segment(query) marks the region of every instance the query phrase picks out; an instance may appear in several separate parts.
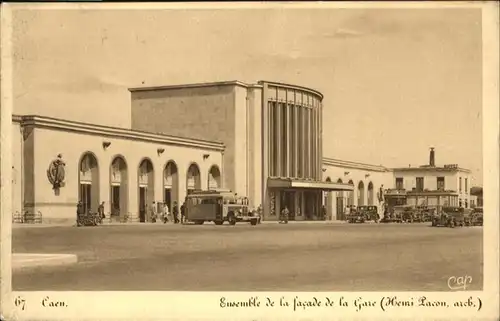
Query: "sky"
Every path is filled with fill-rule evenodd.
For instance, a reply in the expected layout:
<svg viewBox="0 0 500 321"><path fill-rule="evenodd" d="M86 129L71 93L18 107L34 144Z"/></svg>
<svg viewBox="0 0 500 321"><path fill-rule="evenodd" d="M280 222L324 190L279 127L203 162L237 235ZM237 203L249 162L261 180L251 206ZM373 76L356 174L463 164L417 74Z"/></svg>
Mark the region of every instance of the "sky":
<svg viewBox="0 0 500 321"><path fill-rule="evenodd" d="M477 9L277 9L252 9L217 10L213 9L153 10L13 10L14 114L35 114L112 126L130 127L130 94L127 89L133 87L235 80L252 83L262 80L282 82L313 88L324 94L323 131L323 155L327 157L393 167L417 166L428 163L429 146L436 147L436 165L457 164L472 171L472 185L482 185L482 47L481 12Z"/></svg>

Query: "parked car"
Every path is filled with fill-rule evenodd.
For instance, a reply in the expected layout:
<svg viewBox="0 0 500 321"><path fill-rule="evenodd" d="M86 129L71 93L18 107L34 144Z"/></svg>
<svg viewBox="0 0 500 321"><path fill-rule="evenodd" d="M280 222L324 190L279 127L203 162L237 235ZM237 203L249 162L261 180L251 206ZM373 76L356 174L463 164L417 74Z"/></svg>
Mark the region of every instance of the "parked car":
<svg viewBox="0 0 500 321"><path fill-rule="evenodd" d="M398 206L394 206L393 209L393 214L396 219L400 222L412 223L414 220L414 207L410 205L402 205Z"/></svg>
<svg viewBox="0 0 500 321"><path fill-rule="evenodd" d="M472 226L483 226L483 208L481 207L477 207L473 209L472 210L470 224Z"/></svg>
<svg viewBox="0 0 500 321"><path fill-rule="evenodd" d="M367 221L371 221L378 222L379 218L378 210L376 206L369 205L371 206L359 206L358 209L359 213L364 216L366 222Z"/></svg>
<svg viewBox="0 0 500 321"><path fill-rule="evenodd" d="M458 207L443 207L441 213L437 215L435 215L432 221L432 226L440 226L449 227L453 228L457 226L465 226L465 221L466 221L464 213L464 208Z"/></svg>
<svg viewBox="0 0 500 321"><path fill-rule="evenodd" d="M406 206L407 205L398 205L392 207L386 211L385 210L384 217L379 221L382 223L400 223L404 220L402 220L403 216L402 214Z"/></svg>
<svg viewBox="0 0 500 321"><path fill-rule="evenodd" d="M436 212L436 208L425 206L418 206L417 208L416 206L415 217L415 221L420 222L432 222L433 217L434 217Z"/></svg>
<svg viewBox="0 0 500 321"><path fill-rule="evenodd" d="M348 205L347 208L348 210L346 216L346 221L349 223L364 223L366 220L365 216L361 213L355 205Z"/></svg>

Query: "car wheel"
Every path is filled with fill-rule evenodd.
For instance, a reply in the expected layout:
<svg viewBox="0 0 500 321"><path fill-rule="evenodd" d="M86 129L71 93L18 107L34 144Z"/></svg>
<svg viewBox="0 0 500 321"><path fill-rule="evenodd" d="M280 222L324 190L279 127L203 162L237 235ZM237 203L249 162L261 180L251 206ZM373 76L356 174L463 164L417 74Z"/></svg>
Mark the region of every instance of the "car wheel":
<svg viewBox="0 0 500 321"><path fill-rule="evenodd" d="M196 225L200 225L204 224L204 221L202 220L198 220L194 222Z"/></svg>
<svg viewBox="0 0 500 321"><path fill-rule="evenodd" d="M217 225L221 225L225 222L223 221L215 221L213 222Z"/></svg>
<svg viewBox="0 0 500 321"><path fill-rule="evenodd" d="M258 221L257 219L253 219L250 221L251 225L257 225Z"/></svg>

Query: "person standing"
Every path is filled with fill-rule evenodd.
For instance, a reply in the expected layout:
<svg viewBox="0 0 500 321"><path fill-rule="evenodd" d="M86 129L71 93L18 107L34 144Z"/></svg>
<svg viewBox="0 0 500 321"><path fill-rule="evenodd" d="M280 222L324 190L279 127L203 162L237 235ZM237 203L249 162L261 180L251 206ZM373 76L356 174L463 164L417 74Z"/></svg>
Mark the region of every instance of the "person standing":
<svg viewBox="0 0 500 321"><path fill-rule="evenodd" d="M178 205L176 201L174 201L173 211L172 211L174 223L177 224L179 223L179 217L178 219L179 211Z"/></svg>
<svg viewBox="0 0 500 321"><path fill-rule="evenodd" d="M286 205L285 208L281 211L281 215L280 222L281 223L287 224L288 222L289 211Z"/></svg>
<svg viewBox="0 0 500 321"><path fill-rule="evenodd" d="M165 202L163 210L163 220L164 224L168 222L169 220L168 218L170 214L169 212L169 208L167 204Z"/></svg>
<svg viewBox="0 0 500 321"><path fill-rule="evenodd" d="M348 205L345 210L345 216L348 217L351 213L351 207L352 206Z"/></svg>
<svg viewBox="0 0 500 321"><path fill-rule="evenodd" d="M80 224L82 217L84 214L84 207L82 201L79 201L77 204L77 211L76 209L77 217L77 226L78 226L82 225Z"/></svg>
<svg viewBox="0 0 500 321"><path fill-rule="evenodd" d="M327 214L327 210L325 205L322 205L322 220L326 220Z"/></svg>
<svg viewBox="0 0 500 321"><path fill-rule="evenodd" d="M151 219L152 223L156 223L157 219L158 212L157 211L157 206L155 201L153 201L151 207Z"/></svg>
<svg viewBox="0 0 500 321"><path fill-rule="evenodd" d="M186 215L185 201L181 206L180 210L181 216L181 224L185 223L185 213Z"/></svg>
<svg viewBox="0 0 500 321"><path fill-rule="evenodd" d="M104 210L104 206L105 202L104 201L98 206L98 210L97 210L100 223L102 223L102 222L105 217Z"/></svg>
<svg viewBox="0 0 500 321"><path fill-rule="evenodd" d="M100 217L100 219L104 219L105 217L104 210L104 206L105 202L104 201L99 205L98 209L98 213Z"/></svg>

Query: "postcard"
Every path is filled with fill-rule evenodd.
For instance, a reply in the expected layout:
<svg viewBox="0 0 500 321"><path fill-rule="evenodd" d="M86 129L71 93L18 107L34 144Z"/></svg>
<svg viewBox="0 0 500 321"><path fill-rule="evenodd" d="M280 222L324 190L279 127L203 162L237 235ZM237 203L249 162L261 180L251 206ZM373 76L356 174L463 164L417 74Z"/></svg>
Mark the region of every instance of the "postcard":
<svg viewBox="0 0 500 321"><path fill-rule="evenodd" d="M1 108L1 313L4 320L205 319L273 320L278 319L499 319L498 157L499 111L498 2L394 2L126 3L90 3L2 4Z"/></svg>

